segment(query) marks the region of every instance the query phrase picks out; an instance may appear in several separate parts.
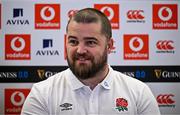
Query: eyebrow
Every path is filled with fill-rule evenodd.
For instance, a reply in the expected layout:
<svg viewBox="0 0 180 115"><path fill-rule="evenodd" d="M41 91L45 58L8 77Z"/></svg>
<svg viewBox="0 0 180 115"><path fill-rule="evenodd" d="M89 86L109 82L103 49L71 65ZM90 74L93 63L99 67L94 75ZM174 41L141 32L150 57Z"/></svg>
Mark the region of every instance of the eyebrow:
<svg viewBox="0 0 180 115"><path fill-rule="evenodd" d="M93 40L98 41L96 37L84 37L85 40ZM72 38L77 39L77 37L73 36L68 36L68 39Z"/></svg>
<svg viewBox="0 0 180 115"><path fill-rule="evenodd" d="M83 39L88 40L93 40L98 41L97 38L93 37L86 37Z"/></svg>
<svg viewBox="0 0 180 115"><path fill-rule="evenodd" d="M72 38L77 39L77 37L73 36L68 36L68 39Z"/></svg>

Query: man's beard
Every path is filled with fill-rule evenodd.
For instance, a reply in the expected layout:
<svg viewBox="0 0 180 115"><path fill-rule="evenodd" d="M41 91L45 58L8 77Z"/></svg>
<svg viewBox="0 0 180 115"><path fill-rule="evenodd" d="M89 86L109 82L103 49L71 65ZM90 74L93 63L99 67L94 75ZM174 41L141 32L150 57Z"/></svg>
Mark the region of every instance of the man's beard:
<svg viewBox="0 0 180 115"><path fill-rule="evenodd" d="M93 78L99 71L103 70L105 66L107 63L107 52L105 49L102 56L101 54L97 59L96 61L94 58L94 57L88 54L83 54L81 55L76 53L72 58L73 62L70 62L69 56L68 58L67 56L67 60L69 67L73 73L78 79L82 79L85 80L83 79ZM77 65L77 63L76 62L79 57L82 57L88 60L88 61L92 61L91 62L90 64L83 64L85 63Z"/></svg>

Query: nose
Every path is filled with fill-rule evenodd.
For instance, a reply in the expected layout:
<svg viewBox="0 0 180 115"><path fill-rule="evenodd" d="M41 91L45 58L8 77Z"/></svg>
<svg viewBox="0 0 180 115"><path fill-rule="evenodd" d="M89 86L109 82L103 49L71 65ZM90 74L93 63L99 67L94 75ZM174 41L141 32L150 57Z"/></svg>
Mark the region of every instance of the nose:
<svg viewBox="0 0 180 115"><path fill-rule="evenodd" d="M82 43L78 45L77 48L77 53L82 54L86 53L87 51L87 50L84 44L83 45Z"/></svg>

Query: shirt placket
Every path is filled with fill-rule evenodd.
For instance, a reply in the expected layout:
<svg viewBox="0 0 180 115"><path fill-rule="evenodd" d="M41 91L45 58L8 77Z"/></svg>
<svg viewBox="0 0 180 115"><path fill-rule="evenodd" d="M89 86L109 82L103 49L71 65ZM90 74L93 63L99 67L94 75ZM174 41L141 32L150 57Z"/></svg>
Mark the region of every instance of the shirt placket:
<svg viewBox="0 0 180 115"><path fill-rule="evenodd" d="M97 115L99 113L98 108L99 103L97 102L99 102L98 98L99 90L99 86L95 87L95 88L91 93L89 100L89 115Z"/></svg>

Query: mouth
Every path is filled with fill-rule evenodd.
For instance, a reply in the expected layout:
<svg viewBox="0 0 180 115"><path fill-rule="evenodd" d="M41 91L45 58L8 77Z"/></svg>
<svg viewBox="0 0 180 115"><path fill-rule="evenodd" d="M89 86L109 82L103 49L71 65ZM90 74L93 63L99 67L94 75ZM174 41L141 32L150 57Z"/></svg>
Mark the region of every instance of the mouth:
<svg viewBox="0 0 180 115"><path fill-rule="evenodd" d="M78 54L78 53L74 55L74 60L78 65L81 64L86 64L90 63L93 58L89 55L87 54Z"/></svg>
<svg viewBox="0 0 180 115"><path fill-rule="evenodd" d="M75 59L78 64L85 64L89 63L90 59L85 57L78 57Z"/></svg>
<svg viewBox="0 0 180 115"><path fill-rule="evenodd" d="M83 58L79 58L75 60L80 63L85 63L89 61L88 59Z"/></svg>

